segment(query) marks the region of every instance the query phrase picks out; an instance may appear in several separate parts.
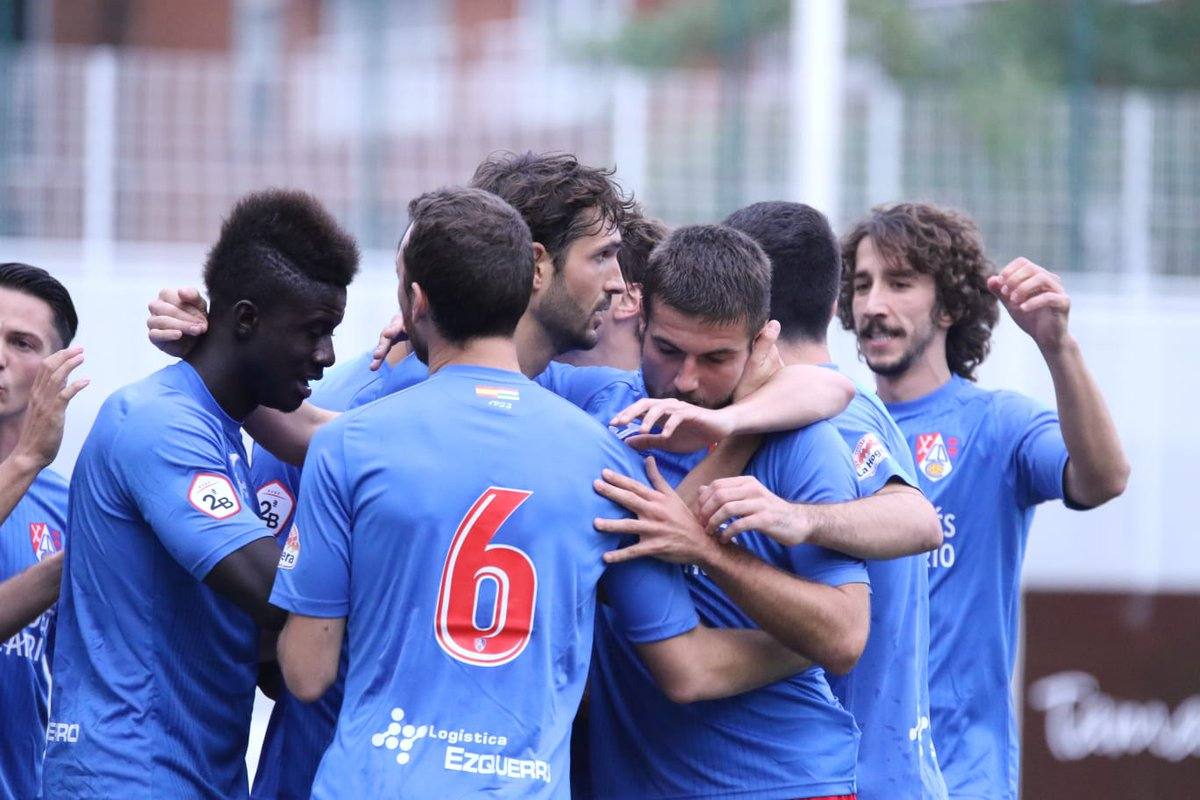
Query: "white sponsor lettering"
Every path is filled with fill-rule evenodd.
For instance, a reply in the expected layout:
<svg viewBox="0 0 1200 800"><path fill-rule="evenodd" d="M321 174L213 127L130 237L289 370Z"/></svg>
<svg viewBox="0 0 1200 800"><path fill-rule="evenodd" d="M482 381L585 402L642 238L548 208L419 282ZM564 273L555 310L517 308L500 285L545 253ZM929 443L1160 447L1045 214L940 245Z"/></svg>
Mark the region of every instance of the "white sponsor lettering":
<svg viewBox="0 0 1200 800"><path fill-rule="evenodd" d="M409 764L413 758L412 751L420 740L444 742L443 768L452 771L484 775L495 775L502 778L550 781L550 763L537 759L524 759L507 756L501 753L478 753L460 746L466 744L504 747L509 743L506 736L483 731L469 731L463 728L443 729L431 724L417 725L405 722L405 711L397 706L390 713L391 721L386 729L371 736L371 746L396 752L395 762L402 766Z"/></svg>
<svg viewBox="0 0 1200 800"><path fill-rule="evenodd" d="M293 525L289 533L280 557L278 564L278 569L290 570L294 568L300 555L301 544L300 541L300 533L297 525Z"/></svg>
<svg viewBox="0 0 1200 800"><path fill-rule="evenodd" d="M75 743L79 740L80 732L80 724L74 723L50 722L47 727L47 742L58 742Z"/></svg>
<svg viewBox="0 0 1200 800"><path fill-rule="evenodd" d="M881 463L889 457L889 452L880 440L872 433L866 433L857 443L853 451L853 459L857 478L861 481L874 475Z"/></svg>
<svg viewBox="0 0 1200 800"><path fill-rule="evenodd" d="M1173 712L1162 700L1118 700L1102 692L1095 677L1083 671L1063 671L1043 678L1029 686L1029 702L1034 709L1045 712L1045 736L1051 754L1060 761L1076 761L1093 756L1113 758L1147 754L1171 762L1178 762L1189 757L1200 757L1200 695L1192 695L1181 702Z"/></svg>

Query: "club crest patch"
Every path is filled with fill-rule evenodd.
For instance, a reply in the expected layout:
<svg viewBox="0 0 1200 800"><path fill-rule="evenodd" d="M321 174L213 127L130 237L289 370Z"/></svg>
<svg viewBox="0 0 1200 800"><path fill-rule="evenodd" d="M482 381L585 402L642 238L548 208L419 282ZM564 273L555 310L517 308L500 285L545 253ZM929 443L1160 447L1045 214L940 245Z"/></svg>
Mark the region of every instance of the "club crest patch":
<svg viewBox="0 0 1200 800"><path fill-rule="evenodd" d="M188 499L192 506L201 512L217 520L223 520L241 511L241 503L237 493L232 484L226 476L213 473L198 473L194 478L188 492Z"/></svg>
<svg viewBox="0 0 1200 800"><path fill-rule="evenodd" d="M852 455L857 478L861 481L873 476L877 472L879 465L889 457L889 452L885 446L873 432L867 432L856 444Z"/></svg>
<svg viewBox="0 0 1200 800"><path fill-rule="evenodd" d="M283 549L281 553L278 565L279 569L291 570L296 564L298 560L300 552L300 534L297 526L293 525L289 532Z"/></svg>
<svg viewBox="0 0 1200 800"><path fill-rule="evenodd" d="M940 432L931 433L918 435L917 440L916 456L918 469L932 481L939 481L951 473L953 466L951 459L951 449L947 447L945 440ZM952 443L956 440L951 439Z"/></svg>
<svg viewBox="0 0 1200 800"><path fill-rule="evenodd" d="M29 529L32 547L36 558L39 562L63 549L61 532L50 529L47 523L40 523L30 523Z"/></svg>
<svg viewBox="0 0 1200 800"><path fill-rule="evenodd" d="M295 506L295 498L285 485L280 480L273 480L258 489L256 497L259 505L259 514L273 534L280 535L289 521Z"/></svg>

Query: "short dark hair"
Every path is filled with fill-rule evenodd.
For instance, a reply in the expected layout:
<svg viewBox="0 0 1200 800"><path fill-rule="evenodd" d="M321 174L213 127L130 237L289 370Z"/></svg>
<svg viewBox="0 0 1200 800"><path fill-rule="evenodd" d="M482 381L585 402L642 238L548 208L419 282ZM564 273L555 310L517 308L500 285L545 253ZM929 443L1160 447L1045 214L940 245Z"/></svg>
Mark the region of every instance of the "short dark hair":
<svg viewBox="0 0 1200 800"><path fill-rule="evenodd" d="M239 200L223 223L218 240L209 252L204 271L204 279L213 310L228 308L243 298L265 307L280 299L282 287L301 289L307 281L345 288L358 270L359 250L354 240L311 194L295 190L273 189L252 193Z"/></svg>
<svg viewBox="0 0 1200 800"><path fill-rule="evenodd" d="M745 234L724 225L705 224L676 228L653 252L648 260L643 282L643 303L646 318L650 319L655 303L664 303L684 314L717 324L744 322L753 334L767 321L770 307L771 272L770 262L760 247Z"/></svg>
<svg viewBox="0 0 1200 800"><path fill-rule="evenodd" d="M630 214L621 227L622 244L618 254L618 261L624 280L631 284L642 284L647 262L653 249L665 239L670 230L661 220L642 216L639 210Z"/></svg>
<svg viewBox="0 0 1200 800"><path fill-rule="evenodd" d="M77 313L69 293L65 286L42 268L18 262L0 263L0 286L32 296L45 302L51 310L54 328L64 347L72 341L77 331L78 323Z"/></svg>
<svg viewBox="0 0 1200 800"><path fill-rule="evenodd" d="M532 290L533 268L532 238L528 226L517 211L496 195L479 189L453 187L427 192L412 200L407 208L411 222L403 252L406 293L413 282L419 284L429 299L433 320L442 336L457 344L481 336L511 336L527 307Z"/></svg>
<svg viewBox="0 0 1200 800"><path fill-rule="evenodd" d="M839 316L845 329L854 330L852 306L857 250L863 240L869 237L883 261L893 267L902 265L933 277L936 291L935 313L944 312L954 321L947 332L946 353L949 370L965 379L974 380L976 369L989 353L991 332L999 318L998 301L987 288L987 278L995 272L994 264L985 256L980 231L973 221L959 212L924 203L900 203L873 208L868 217L855 225L842 241L842 255L846 268L843 275Z"/></svg>
<svg viewBox="0 0 1200 800"><path fill-rule="evenodd" d="M498 195L519 212L529 227L533 240L546 248L557 270L562 268L568 248L575 240L611 225L620 226L633 207L633 200L626 197L612 178L615 171L582 165L574 155L565 153L500 152L493 154L479 164L469 185Z"/></svg>
<svg viewBox="0 0 1200 800"><path fill-rule="evenodd" d="M770 260L772 273L770 318L780 322L782 339L824 342L840 287L841 261L838 241L826 217L816 209L801 203L775 201L756 203L734 212L725 220L725 224L743 232L758 243Z"/></svg>

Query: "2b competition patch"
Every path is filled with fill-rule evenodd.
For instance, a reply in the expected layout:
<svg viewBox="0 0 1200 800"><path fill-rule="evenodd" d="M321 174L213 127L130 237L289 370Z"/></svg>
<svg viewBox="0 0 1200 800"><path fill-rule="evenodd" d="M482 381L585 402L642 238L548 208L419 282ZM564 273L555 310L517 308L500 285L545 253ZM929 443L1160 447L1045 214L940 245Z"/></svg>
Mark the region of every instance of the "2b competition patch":
<svg viewBox="0 0 1200 800"><path fill-rule="evenodd" d="M258 489L256 497L259 505L259 515L264 521L269 529L277 536L282 532L290 519L295 506L295 498L285 485L280 480L273 480Z"/></svg>
<svg viewBox="0 0 1200 800"><path fill-rule="evenodd" d="M293 569L297 562L300 552L300 537L298 526L293 525L290 530L280 556L277 568L289 570Z"/></svg>
<svg viewBox="0 0 1200 800"><path fill-rule="evenodd" d="M212 473L198 473L194 478L188 492L188 499L192 506L201 512L217 520L223 520L238 513L241 509L241 504L235 489L226 476Z"/></svg>
<svg viewBox="0 0 1200 800"><path fill-rule="evenodd" d="M952 436L949 448L940 432L917 435L916 456L918 469L932 481L938 481L950 474L953 468L951 457L956 454L956 449L957 440Z"/></svg>
<svg viewBox="0 0 1200 800"><path fill-rule="evenodd" d="M61 532L50 529L47 523L40 523L30 523L29 529L32 547L36 558L39 562L63 549Z"/></svg>
<svg viewBox="0 0 1200 800"><path fill-rule="evenodd" d="M857 478L861 481L873 476L877 472L879 465L885 461L890 455L886 447L874 433L868 432L856 443L853 453L853 460Z"/></svg>

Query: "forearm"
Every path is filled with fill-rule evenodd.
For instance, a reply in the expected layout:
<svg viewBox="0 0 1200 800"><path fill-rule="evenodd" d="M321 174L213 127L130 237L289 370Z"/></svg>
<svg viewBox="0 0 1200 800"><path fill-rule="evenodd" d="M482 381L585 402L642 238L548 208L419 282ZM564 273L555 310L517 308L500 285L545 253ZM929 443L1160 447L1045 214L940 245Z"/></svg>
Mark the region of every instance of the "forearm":
<svg viewBox="0 0 1200 800"><path fill-rule="evenodd" d="M1099 388L1087 367L1078 344L1073 338L1068 337L1067 341L1054 351L1043 351L1054 385L1060 425L1069 456L1065 480L1067 496L1074 502L1089 507L1101 504L1124 492L1130 469L1113 420Z"/></svg>
<svg viewBox="0 0 1200 800"><path fill-rule="evenodd" d="M854 395L855 389L851 381L832 369L806 365L789 365L778 370L773 377L757 390L722 410L732 416L733 432L741 434L758 434L800 428L818 421L834 417L845 409Z"/></svg>
<svg viewBox="0 0 1200 800"><path fill-rule="evenodd" d="M716 629L700 626L687 633L667 641L637 646L639 655L651 672L659 686L669 698L678 703L689 703L726 697L752 690L776 682L808 668L811 662L788 649L763 631L754 629Z"/></svg>
<svg viewBox="0 0 1200 800"><path fill-rule="evenodd" d="M866 640L867 613L854 596L840 587L833 587L805 580L770 565L735 544L719 546L703 565L706 573L756 624L794 652L838 674L849 671L860 656Z"/></svg>
<svg viewBox="0 0 1200 800"><path fill-rule="evenodd" d="M862 559L884 560L923 553L940 546L942 542L941 528L932 505L919 491L907 486L898 486L893 489L887 487L879 493L847 503L795 506L797 513L805 516L810 532L807 542Z"/></svg>
<svg viewBox="0 0 1200 800"><path fill-rule="evenodd" d="M38 474L47 465L17 450L0 462L0 520L6 519L30 487Z"/></svg>
<svg viewBox="0 0 1200 800"><path fill-rule="evenodd" d="M244 427L253 439L282 461L298 465L303 463L309 443L319 428L339 415L335 412L328 411L306 402L293 412L284 412L260 406L245 419Z"/></svg>
<svg viewBox="0 0 1200 800"><path fill-rule="evenodd" d="M36 564L0 584L0 642L6 641L22 629L33 622L57 600L60 587L63 555L59 553Z"/></svg>
<svg viewBox="0 0 1200 800"><path fill-rule="evenodd" d="M730 436L717 445L676 487L676 491L689 508L696 509L697 497L700 487L720 478L729 477L741 474L761 443L761 436L753 434Z"/></svg>

